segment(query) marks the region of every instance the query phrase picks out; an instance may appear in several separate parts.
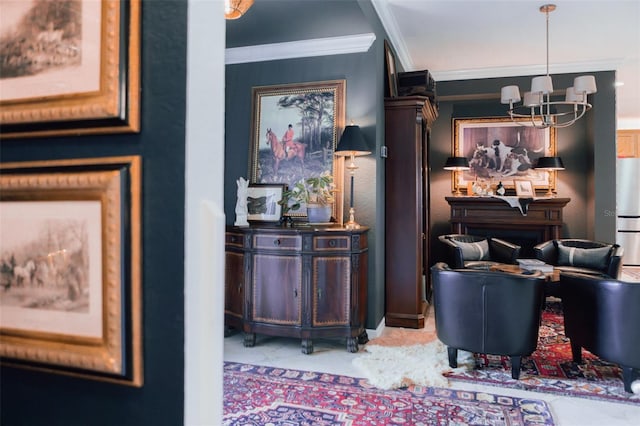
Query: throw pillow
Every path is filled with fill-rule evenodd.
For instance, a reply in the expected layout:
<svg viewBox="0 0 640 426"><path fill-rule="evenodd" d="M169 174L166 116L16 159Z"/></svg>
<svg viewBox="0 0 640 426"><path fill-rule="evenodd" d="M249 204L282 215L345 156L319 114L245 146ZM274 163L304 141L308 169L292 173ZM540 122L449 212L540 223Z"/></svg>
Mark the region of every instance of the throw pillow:
<svg viewBox="0 0 640 426"><path fill-rule="evenodd" d="M595 248L580 248L563 245L560 241L557 245L558 251L558 265L563 266L571 266L588 268L600 270L605 270L608 264L612 246L607 246Z"/></svg>
<svg viewBox="0 0 640 426"><path fill-rule="evenodd" d="M489 246L488 241L486 239L475 242L469 242L469 243L452 240L450 240L452 243L461 248L464 261L474 260L472 261L481 260L490 260L489 251Z"/></svg>

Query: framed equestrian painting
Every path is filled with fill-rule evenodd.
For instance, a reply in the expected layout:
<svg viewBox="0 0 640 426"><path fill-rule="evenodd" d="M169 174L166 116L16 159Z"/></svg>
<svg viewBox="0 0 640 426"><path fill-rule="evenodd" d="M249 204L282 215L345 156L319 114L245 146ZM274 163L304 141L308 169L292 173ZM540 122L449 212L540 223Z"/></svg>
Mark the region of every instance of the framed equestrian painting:
<svg viewBox="0 0 640 426"><path fill-rule="evenodd" d="M556 177L555 172L537 170L533 167L541 156L556 156L556 134L554 128L535 128L529 119L515 122L509 118L493 117L490 118L453 118L453 139L452 156L468 158L470 169L452 175L452 191L466 190L475 180L484 185L497 186L501 181L507 192L513 194L515 190L515 180L530 180L535 190L555 189Z"/></svg>
<svg viewBox="0 0 640 426"><path fill-rule="evenodd" d="M247 220L250 222L279 222L282 217L282 207L279 203L282 199L284 191L286 188L286 184L258 184L254 183L249 185L247 192Z"/></svg>
<svg viewBox="0 0 640 426"><path fill-rule="evenodd" d="M34 369L140 387L143 383L142 368L142 322L140 214L140 156L12 163L0 163L0 330L0 363L12 367Z"/></svg>
<svg viewBox="0 0 640 426"><path fill-rule="evenodd" d="M111 133L138 132L140 125L140 0L74 0L70 1L23 1L3 2L0 18L0 107L0 138L6 138Z"/></svg>
<svg viewBox="0 0 640 426"><path fill-rule="evenodd" d="M343 171L334 155L339 135L344 127L345 117L345 80L328 81L272 86L253 87L252 138L250 149L251 183L271 183L286 184L288 188L293 188L297 182L326 173L332 174L336 185L336 201L333 206L333 216L342 224L343 178ZM297 210L288 210L285 215L292 216L306 217L306 206L302 205Z"/></svg>

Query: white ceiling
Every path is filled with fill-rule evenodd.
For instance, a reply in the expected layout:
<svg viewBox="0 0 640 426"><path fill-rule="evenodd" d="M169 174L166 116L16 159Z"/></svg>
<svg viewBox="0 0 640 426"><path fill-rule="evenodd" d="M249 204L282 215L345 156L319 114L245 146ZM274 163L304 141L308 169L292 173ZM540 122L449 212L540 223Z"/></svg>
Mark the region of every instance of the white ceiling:
<svg viewBox="0 0 640 426"><path fill-rule="evenodd" d="M406 71L429 69L436 81L546 74L546 16L538 10L544 1L512 0L371 0L397 52L397 59ZM557 9L549 15L549 51L550 73L574 73L617 70L617 81L625 84L617 89L617 106L618 128L640 128L640 0L556 0Z"/></svg>

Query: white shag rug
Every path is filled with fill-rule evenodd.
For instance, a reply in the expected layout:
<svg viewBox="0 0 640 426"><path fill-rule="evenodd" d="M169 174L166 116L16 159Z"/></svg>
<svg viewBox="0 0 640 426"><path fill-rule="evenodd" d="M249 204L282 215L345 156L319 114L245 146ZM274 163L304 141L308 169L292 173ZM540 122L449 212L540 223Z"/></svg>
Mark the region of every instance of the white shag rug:
<svg viewBox="0 0 640 426"><path fill-rule="evenodd" d="M449 387L449 380L442 374L451 371L461 371L473 368L474 362L472 353L465 351L458 351L458 366L455 370L449 367L446 346L437 339L423 344L417 344L406 346L385 346L368 343L364 348L365 353L358 357L353 359L353 364L373 386L383 389L391 389L415 385L438 387Z"/></svg>

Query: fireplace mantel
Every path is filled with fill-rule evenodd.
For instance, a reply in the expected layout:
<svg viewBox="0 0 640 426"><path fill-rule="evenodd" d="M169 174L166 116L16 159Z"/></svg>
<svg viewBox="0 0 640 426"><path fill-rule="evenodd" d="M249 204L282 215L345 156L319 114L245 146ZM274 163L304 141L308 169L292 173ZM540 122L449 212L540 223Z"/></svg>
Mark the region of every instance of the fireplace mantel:
<svg viewBox="0 0 640 426"><path fill-rule="evenodd" d="M502 238L522 246L521 257L533 257L533 246L538 243L562 237L563 215L563 209L571 198L547 198L533 199L527 206L525 215L518 207L513 207L503 199L495 197L452 196L445 198L451 208L450 220L452 233L480 235Z"/></svg>

